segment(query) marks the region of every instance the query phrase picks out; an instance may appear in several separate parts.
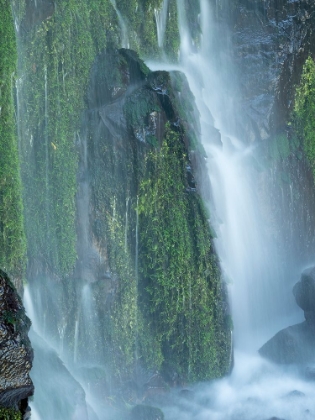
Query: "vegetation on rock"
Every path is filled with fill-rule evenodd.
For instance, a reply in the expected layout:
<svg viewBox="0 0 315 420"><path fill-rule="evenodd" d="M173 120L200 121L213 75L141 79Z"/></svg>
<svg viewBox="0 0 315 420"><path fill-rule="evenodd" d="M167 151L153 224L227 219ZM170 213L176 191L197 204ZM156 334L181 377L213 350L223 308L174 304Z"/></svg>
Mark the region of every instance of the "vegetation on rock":
<svg viewBox="0 0 315 420"><path fill-rule="evenodd" d="M24 196L29 256L38 258L48 267L53 268L60 276L68 275L73 269L76 259L75 202L78 155L76 146L80 140L80 121L89 74L94 58L108 45L119 46L119 24L116 13L110 0L95 0L71 2L57 1L54 9L41 21L34 23L23 0L15 0L14 9L19 17L20 32L19 41L19 71L23 78L18 82L19 118L19 130L21 138L22 173L24 181ZM161 2L144 1L139 4L139 11L135 2L127 2L117 1L117 8L129 14L131 27L140 43L132 45L144 56L157 54L156 25L154 19L154 9L159 7ZM175 15L170 21L178 22Z"/></svg>
<svg viewBox="0 0 315 420"><path fill-rule="evenodd" d="M19 168L18 149L15 122L13 91L14 90L16 63L17 58L14 28L10 4L9 0L1 0L0 3L1 14L0 19L0 36L1 40L0 47L0 267L8 272L15 279L21 281L24 274L25 266L26 247L23 220L23 215L21 195L21 185Z"/></svg>
<svg viewBox="0 0 315 420"><path fill-rule="evenodd" d="M0 408L0 416L1 420L22 420L22 414L19 412L12 409L4 408Z"/></svg>
<svg viewBox="0 0 315 420"><path fill-rule="evenodd" d="M310 56L306 61L303 70L300 82L296 90L295 104L293 116L293 123L294 133L298 141L302 146L311 168L313 172L314 180L315 178L315 121L314 117L315 111L315 64L313 59Z"/></svg>
<svg viewBox="0 0 315 420"><path fill-rule="evenodd" d="M91 343L91 355L95 346L101 349L101 359L110 361L112 378L121 380L129 378L138 362L147 369L166 369L171 365L184 380L208 379L224 375L229 370L231 346L225 292L221 286L219 264L213 248L208 216L196 189L188 186L189 151L203 153L196 135L192 132L194 108L184 93L182 102L176 101L169 75L164 72L152 73L136 55L128 50L118 50L120 29L115 7L120 11L128 28L131 46L142 56L156 57L161 53L158 49L154 9L161 7L161 1L83 0L66 2L57 0L52 10L45 10L36 22L29 4L15 0L13 6L18 11L19 43L18 118L29 262L41 261L44 273L50 272L57 278L62 279L55 291L62 316L55 322L56 313L47 322L53 324L58 338L59 321L66 331L64 340L74 351L75 324L81 309L81 286L87 279L74 279L73 272L77 257L76 194L81 175L78 171L80 154L84 135L87 143L88 179L91 196L89 205L90 239L98 253L100 268L91 287L99 316L99 336ZM176 60L179 44L176 1L170 0L164 48L169 57ZM97 79L93 101L87 91L89 77ZM178 75L176 79L178 92L186 86ZM79 348L85 346L83 334L78 333ZM84 113L87 101L90 109ZM112 53L103 55L105 48Z"/></svg>
<svg viewBox="0 0 315 420"><path fill-rule="evenodd" d="M181 375L191 381L220 376L227 372L229 363L228 338L229 332L225 325L224 304L222 296L220 273L211 240L211 233L203 205L198 194L190 193L185 188L185 169L188 162L188 157L179 132L167 124L162 147L149 153L146 158L147 173L140 185L139 201L141 261L142 278L141 282L143 313L145 319L150 321L148 325L150 332L156 339L158 345L155 349L156 354L160 354L160 359L174 365Z"/></svg>
<svg viewBox="0 0 315 420"><path fill-rule="evenodd" d="M194 123L178 119L177 111L180 107L172 88L170 74L163 72L149 72L142 68L136 56L127 56L123 49L120 54L125 56L123 63L117 55L115 68L120 68L125 75L137 68L136 87L130 92L125 85L119 101L110 99L90 117L89 145L93 180L93 213L95 242L105 248L112 278L111 304L104 305L106 293L105 285L95 286L95 298L99 303L100 317L104 326L104 340L108 345L107 356L121 375L129 375L137 362L151 370L166 370L171 366L183 380L207 379L221 376L228 371L230 360L230 333L226 311L225 293L222 288L218 261L213 248L207 213L197 190L188 186L187 169L191 164L189 160L189 148L196 145L191 145L189 131ZM191 109L185 109L186 102L181 100L181 115L191 118ZM107 123L106 110L110 111L115 102L115 112ZM113 63L113 52L109 52L102 60ZM100 124L99 113L105 114ZM99 90L102 83L96 81ZM111 87L107 91L116 91ZM110 127L116 127L116 132Z"/></svg>

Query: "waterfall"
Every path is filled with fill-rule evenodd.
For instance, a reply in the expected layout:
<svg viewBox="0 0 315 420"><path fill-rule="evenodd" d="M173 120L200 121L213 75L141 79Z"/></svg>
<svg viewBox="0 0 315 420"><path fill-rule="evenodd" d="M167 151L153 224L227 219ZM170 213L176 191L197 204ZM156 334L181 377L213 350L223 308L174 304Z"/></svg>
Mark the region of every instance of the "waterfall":
<svg viewBox="0 0 315 420"><path fill-rule="evenodd" d="M262 207L261 175L255 168L261 164L258 149L244 138L236 138L235 121L241 117L236 107L237 103L229 86L229 79L237 83L233 78L233 67L229 57L229 51L220 51L220 33L216 33L215 17L208 0L200 0L201 11L200 16L202 32L200 49L195 51L190 35L184 2L177 0L181 41L179 67L162 63L147 63L152 70L180 70L186 75L200 115L201 131L201 141L207 153L207 165L212 191L212 202L210 206L213 226L217 235L215 242L225 279L228 283L233 315L235 346L235 366L231 377L209 385L200 385L195 388L196 396L193 405L181 400L179 404L165 410L167 419L197 420L212 418L218 420L283 418L293 420L311 418L311 412L305 408L311 407L315 392L314 387L301 379L293 368L277 367L260 358L257 353L258 348L279 329L302 320L291 295L291 285L298 280L298 273L303 267L303 260L296 267L296 258L284 244L279 245L269 233L273 228ZM221 144L213 134L212 125L221 133ZM272 178L268 184L268 188L273 189ZM301 396L299 400L292 397L295 393Z"/></svg>
<svg viewBox="0 0 315 420"><path fill-rule="evenodd" d="M215 244L224 278L228 286L233 314L235 349L235 367L231 377L209 384L199 384L194 387L195 397L194 402L182 400L163 409L167 420L215 419L220 420L263 420L276 415L287 420L303 420L313 416L305 411L305 407L311 407L315 397L314 387L300 379L294 370L274 366L258 357L257 350L276 330L300 320L290 290L303 263L298 265L283 243L280 247L270 233L273 227L268 217L270 209L264 202L262 174L255 168L262 167L257 147L249 142L237 128L242 116L237 106L236 79L233 74L233 64L226 44L220 41L220 33L209 0L201 0L199 21L202 31L198 50L191 34L184 0L177 0L181 44L178 65L165 62L147 63L154 70L179 70L185 74L194 97L200 117L201 141L207 155L206 163L211 184L211 200L209 204L212 227L216 234ZM53 275L46 266L33 269L32 289L25 287L24 302L28 315L33 321L32 337L38 362L33 372L36 388L33 416L36 420L44 419L46 409L52 419L69 420L69 413L75 404L75 418L93 419L98 418L112 420L105 412L104 401L108 396L101 386L102 394L94 396L90 378L96 378L97 386L105 376L106 384L111 391L111 373L105 361L104 336L96 311L105 310L112 316L110 301L95 302L99 286L107 290L101 296L111 300L120 284L121 279L109 270L110 264L103 255L92 231L98 229L98 224L105 223L101 216L90 224L93 203L89 165L95 164L89 155L88 136L84 128L73 135L79 157L76 199L77 236L81 239L77 245L77 261L71 282ZM108 205L104 194L105 211L111 219L113 235L124 252L120 264L128 264L129 248L134 249L132 263L137 287L141 271L141 213L139 222L139 195L135 201L128 189L128 197L122 194L125 205L120 219L118 194L109 196L113 206ZM48 243L53 233L49 230L53 222L49 218L50 187L49 164L52 156L48 125L52 107L48 97L52 88L50 74L44 66L42 101L44 133L43 139L46 170L44 177L47 209L46 218ZM161 8L154 10L160 53L165 58L163 50L170 0L163 0ZM113 107L106 105L99 115L105 128L110 129L123 88L118 86ZM19 104L23 99L21 89L23 75L17 82L17 109L18 133L28 138L32 150L32 134L19 123L23 116ZM129 48L128 28L114 0L110 0L116 12L120 28L122 47ZM137 335L141 327L137 312L134 319L129 318L131 302L126 299L125 323ZM115 150L111 159L118 159L122 142L119 134L120 126L115 131ZM75 301L76 308L69 308L69 319L65 320L59 309ZM192 308L192 281L188 284L189 302L185 304ZM67 77L62 62L63 88L65 92ZM138 336L133 350L138 361ZM115 184L119 169L108 182ZM45 388L47 375L51 381L51 388ZM272 187L272 179L267 179L267 189ZM290 206L290 217L294 217L294 207ZM195 327L189 318L189 332ZM294 194L290 183L291 201ZM80 407L87 400L87 407Z"/></svg>
<svg viewBox="0 0 315 420"><path fill-rule="evenodd" d="M288 323L288 317L296 309L287 284L295 281L294 274L283 265L284 258L268 235L267 221L261 209L261 203L259 195L259 174L255 168L258 164L259 157L254 146L248 144L245 139L238 139L233 132L235 117L235 107L226 85L227 81L221 77L220 67L231 66L231 63L218 62L216 51L213 47L214 33L214 19L208 2L202 0L200 5L202 34L200 49L196 52L189 32L185 8L182 2L178 1L181 43L179 67L162 63L147 63L152 69L181 70L186 76L200 115L201 133L201 142L207 154L207 166L212 188L212 200L210 211L214 216L212 222L217 235L216 247L221 263L221 267L230 289L236 345L244 349L257 350L267 338ZM213 124L220 134L221 141L218 145L217 135L213 136Z"/></svg>

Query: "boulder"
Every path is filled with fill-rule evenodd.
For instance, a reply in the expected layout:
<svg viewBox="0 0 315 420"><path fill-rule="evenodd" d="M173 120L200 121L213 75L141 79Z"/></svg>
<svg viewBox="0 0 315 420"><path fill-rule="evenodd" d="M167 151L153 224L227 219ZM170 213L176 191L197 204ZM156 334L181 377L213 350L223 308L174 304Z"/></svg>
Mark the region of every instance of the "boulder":
<svg viewBox="0 0 315 420"><path fill-rule="evenodd" d="M280 331L265 344L261 348L258 353L276 363L283 364L309 364L315 363L315 330L315 267L310 267L302 272L300 281L293 286L293 293L297 303L304 311L306 321L302 323L291 326Z"/></svg>
<svg viewBox="0 0 315 420"><path fill-rule="evenodd" d="M16 410L20 410L24 414L27 408L27 398L33 394L34 388L32 381L29 375L32 366L33 356L33 352L30 341L28 337L28 333L31 323L26 314L21 299L13 285L5 273L0 270L0 364L1 368L0 379L0 407L12 408Z"/></svg>
<svg viewBox="0 0 315 420"><path fill-rule="evenodd" d="M307 322L302 322L304 323L297 324L284 329L279 332L260 348L259 353L264 357L278 364L302 364L315 363L315 337L314 332Z"/></svg>
<svg viewBox="0 0 315 420"><path fill-rule="evenodd" d="M293 289L293 293L295 297L297 304L304 310L306 319L312 322L314 321L315 307L315 267L311 267L302 272L301 279L298 283L296 283Z"/></svg>

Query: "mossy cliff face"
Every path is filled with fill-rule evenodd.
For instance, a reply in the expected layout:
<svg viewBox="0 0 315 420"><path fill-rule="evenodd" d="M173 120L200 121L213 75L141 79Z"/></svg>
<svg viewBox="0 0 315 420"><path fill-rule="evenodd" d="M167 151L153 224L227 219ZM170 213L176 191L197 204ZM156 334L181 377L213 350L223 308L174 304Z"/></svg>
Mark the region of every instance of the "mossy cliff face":
<svg viewBox="0 0 315 420"><path fill-rule="evenodd" d="M22 213L21 186L19 169L18 150L14 112L14 103L13 92L16 74L16 61L17 59L15 37L12 14L9 1L3 0L0 4L1 11L0 22L0 35L1 39L0 48L0 162L0 267L10 273L15 284L21 292L22 280L25 274L25 259L26 247Z"/></svg>
<svg viewBox="0 0 315 420"><path fill-rule="evenodd" d="M83 100L86 91L88 76L94 58L106 45L119 46L120 28L115 9L110 1L94 0L74 2L51 1L41 1L36 4L17 0L12 3L16 18L19 53L19 79L17 83L18 117L25 209L29 256L38 263L62 277L68 275L73 270L76 259L75 201L80 117L84 105ZM126 5L117 1L117 8L121 7L124 12L131 10L130 33L137 33L138 42L132 44L142 55L157 54L157 44L154 13L160 2L140 2L138 11L136 2L130 2ZM168 21L174 26L173 32L178 34L176 15ZM176 55L178 42L168 49L170 54ZM175 3L169 7L176 10Z"/></svg>
<svg viewBox="0 0 315 420"><path fill-rule="evenodd" d="M101 364L106 368L115 384L129 379L140 365L146 372L157 370L173 373L168 381L173 384L176 376L182 381L214 378L224 375L230 368L231 345L226 293L222 284L206 213L197 189L195 179L197 162L203 162L203 151L197 140L195 114L187 83L180 74L173 74L174 89L168 73L152 73L132 50L116 50L123 32L115 8L120 12L130 35L130 44L144 56L159 56L154 10L161 6L161 2L133 2L90 0L86 2L40 1L35 4L21 1L12 2L16 17L19 58L19 76L16 87L18 124L28 247L28 275L34 291L37 287L37 305L45 330L75 368L86 362ZM171 0L168 5L169 9L164 46L170 58L175 59L179 45L176 2ZM192 7L193 1L187 1L187 7Z"/></svg>
<svg viewBox="0 0 315 420"><path fill-rule="evenodd" d="M38 3L41 9L39 21L34 20L34 4L28 3L19 23L18 39L19 43L19 79L17 83L17 89L20 147L24 193L25 213L28 244L28 252L30 263L36 261L61 277L72 272L76 259L75 202L78 153L76 146L78 139L80 115L83 108L83 100L90 68L95 55L106 43L112 32L115 39L115 31L112 26L117 24L114 11L110 4L95 1L91 3L81 2L58 2L53 5L43 2ZM20 1L14 8L23 7ZM93 38L97 30L97 39Z"/></svg>
<svg viewBox="0 0 315 420"><path fill-rule="evenodd" d="M315 65L314 60L310 55L304 64L303 71L299 85L297 85L292 124L293 122L293 135L299 145L301 145L304 151L315 179L315 125L313 115L314 117L315 105Z"/></svg>

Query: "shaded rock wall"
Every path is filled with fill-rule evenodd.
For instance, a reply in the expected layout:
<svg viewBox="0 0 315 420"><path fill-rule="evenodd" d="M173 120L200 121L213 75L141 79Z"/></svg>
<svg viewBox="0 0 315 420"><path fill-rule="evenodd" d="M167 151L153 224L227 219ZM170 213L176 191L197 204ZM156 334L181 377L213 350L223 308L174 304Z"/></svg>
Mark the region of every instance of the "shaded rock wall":
<svg viewBox="0 0 315 420"><path fill-rule="evenodd" d="M238 0L231 2L221 1L212 6L216 9L217 24L225 27L225 36L219 41L231 57L230 65L238 87L228 88L234 99L234 107L242 112L236 112L235 132L239 134L243 140L256 146L258 158L257 173L257 191L260 197L262 208L270 222L271 229L270 234L274 241L278 243L283 260L290 264L295 275L298 275L298 269L312 262L315 243L315 221L313 209L315 204L315 189L312 168L305 145L300 134L296 133L292 123L296 89L299 83L306 58L314 55L314 11L314 2L306 0L288 1L255 1Z"/></svg>
<svg viewBox="0 0 315 420"><path fill-rule="evenodd" d="M248 119L246 123L247 132L251 139L267 139L270 135L283 130L287 122L294 103L295 87L299 80L303 65L308 55L314 53L314 36L315 22L314 18L315 6L312 1L307 0L293 1L284 0L275 2L267 1L246 1L240 0L234 2L228 15L234 52L237 69L241 83L242 104Z"/></svg>
<svg viewBox="0 0 315 420"><path fill-rule="evenodd" d="M213 247L208 215L200 196L198 180L205 171L203 151L194 132L198 131L193 101L186 82L180 74L152 73L131 50L118 50L120 28L116 13L110 1L89 0L74 2L28 2L26 6L22 0L13 2L16 18L19 52L19 80L17 86L18 123L28 250L28 276L36 313L42 333L48 336L74 370L85 365L106 367L104 376L94 385L103 398L137 372L140 382L146 382L150 373L158 369L167 373L169 384L177 384L186 380L205 379L224 375L230 368L231 339L226 290L221 283L219 265ZM142 3L137 15L128 15L134 47L144 54L151 50L158 55L153 6L160 2ZM169 1L169 19L166 32L174 35L168 46L171 55L176 56L178 43L176 1ZM135 6L135 2L116 1L123 13ZM145 39L137 44L135 34L138 29ZM142 18L151 18L149 26L143 25Z"/></svg>

